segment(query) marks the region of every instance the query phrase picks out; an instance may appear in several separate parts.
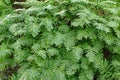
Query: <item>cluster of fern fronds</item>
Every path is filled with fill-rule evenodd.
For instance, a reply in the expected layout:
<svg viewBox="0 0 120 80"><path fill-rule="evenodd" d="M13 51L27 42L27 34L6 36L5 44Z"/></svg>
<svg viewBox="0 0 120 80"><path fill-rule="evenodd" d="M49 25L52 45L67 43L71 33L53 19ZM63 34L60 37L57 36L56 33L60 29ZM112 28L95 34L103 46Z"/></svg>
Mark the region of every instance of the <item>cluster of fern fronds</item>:
<svg viewBox="0 0 120 80"><path fill-rule="evenodd" d="M13 10L12 5L10 0L0 0L0 19L7 15L7 14L12 12Z"/></svg>
<svg viewBox="0 0 120 80"><path fill-rule="evenodd" d="M42 1L32 0L28 0L25 2L19 2L13 3L23 6L23 8L15 9L12 13L7 15L4 19L0 21L0 72L2 73L5 71L10 69L13 70L6 80L14 80L120 80L120 15L119 17L120 8L116 6L116 2L109 0L99 0L95 1L85 0L48 0ZM1 79L4 80L2 76L1 75Z"/></svg>

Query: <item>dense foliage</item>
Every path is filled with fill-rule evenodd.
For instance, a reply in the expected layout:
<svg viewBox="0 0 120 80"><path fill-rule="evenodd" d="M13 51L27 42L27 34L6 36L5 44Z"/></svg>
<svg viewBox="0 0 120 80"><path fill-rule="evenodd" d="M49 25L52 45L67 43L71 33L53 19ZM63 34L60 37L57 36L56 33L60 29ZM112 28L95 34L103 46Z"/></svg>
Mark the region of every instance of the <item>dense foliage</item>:
<svg viewBox="0 0 120 80"><path fill-rule="evenodd" d="M11 3L11 1L9 0L0 0L0 18L2 18L7 15L7 14L12 12L13 10Z"/></svg>
<svg viewBox="0 0 120 80"><path fill-rule="evenodd" d="M20 9L15 9L12 13L7 15L4 19L0 21L0 71L2 75L1 80L16 80L120 80L120 26L119 7L117 7L116 2L105 0L90 1L88 0L44 0L40 1L34 0L28 0L25 2L18 2L14 3L24 6ZM2 76L6 74L6 76ZM5 71L10 71L8 72Z"/></svg>

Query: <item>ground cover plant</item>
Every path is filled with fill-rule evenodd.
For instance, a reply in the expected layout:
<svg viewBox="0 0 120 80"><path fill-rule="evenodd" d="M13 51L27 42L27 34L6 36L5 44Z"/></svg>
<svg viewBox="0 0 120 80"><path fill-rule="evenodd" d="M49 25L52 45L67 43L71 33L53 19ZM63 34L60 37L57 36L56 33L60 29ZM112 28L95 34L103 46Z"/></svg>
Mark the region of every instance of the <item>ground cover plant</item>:
<svg viewBox="0 0 120 80"><path fill-rule="evenodd" d="M7 14L12 12L13 11L12 7L11 2L10 0L0 0L0 18L2 18L7 15Z"/></svg>
<svg viewBox="0 0 120 80"><path fill-rule="evenodd" d="M1 80L120 80L120 22L120 18L119 14L120 9L115 1L107 0L50 0L27 0L24 2L15 2L14 5L18 5L21 7L15 7L13 11L0 21L0 76Z"/></svg>

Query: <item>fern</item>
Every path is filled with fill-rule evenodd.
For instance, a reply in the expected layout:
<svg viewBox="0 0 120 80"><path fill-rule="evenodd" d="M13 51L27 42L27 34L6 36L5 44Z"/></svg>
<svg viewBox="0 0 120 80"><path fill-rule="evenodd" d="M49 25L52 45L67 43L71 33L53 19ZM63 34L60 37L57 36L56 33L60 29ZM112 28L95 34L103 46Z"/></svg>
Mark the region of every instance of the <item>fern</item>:
<svg viewBox="0 0 120 80"><path fill-rule="evenodd" d="M8 70L10 68L14 70L10 75L7 75L9 80L95 80L120 80L120 70L119 66L120 62L119 56L120 58L120 23L119 8L116 1L104 0L46 0L26 0L26 2L16 2L14 3L22 6L24 8L18 9L14 9L13 13L6 15L0 22L0 73L1 71L0 77L3 80L5 79L1 75L4 75L4 71ZM16 70L15 66L19 66Z"/></svg>

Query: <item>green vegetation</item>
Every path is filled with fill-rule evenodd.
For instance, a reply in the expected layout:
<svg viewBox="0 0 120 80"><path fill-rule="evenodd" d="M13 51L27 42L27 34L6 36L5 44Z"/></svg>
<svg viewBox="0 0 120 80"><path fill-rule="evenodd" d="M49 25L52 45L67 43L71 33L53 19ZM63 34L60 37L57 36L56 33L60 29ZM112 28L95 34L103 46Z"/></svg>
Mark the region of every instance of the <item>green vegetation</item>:
<svg viewBox="0 0 120 80"><path fill-rule="evenodd" d="M3 17L7 15L7 14L12 12L13 11L11 1L9 0L0 0L0 17Z"/></svg>
<svg viewBox="0 0 120 80"><path fill-rule="evenodd" d="M1 80L120 80L120 22L120 9L118 3L114 1L109 0L90 0L92 1L86 0L40 0L28 0L25 2L16 2L15 4L23 6L22 7L13 11L12 7L3 9L3 8L0 9L1 13L1 16L5 15L0 22L0 76ZM1 1L0 4L4 5ZM6 10L9 10L7 14Z"/></svg>

